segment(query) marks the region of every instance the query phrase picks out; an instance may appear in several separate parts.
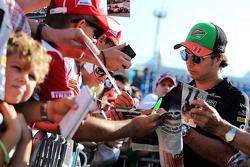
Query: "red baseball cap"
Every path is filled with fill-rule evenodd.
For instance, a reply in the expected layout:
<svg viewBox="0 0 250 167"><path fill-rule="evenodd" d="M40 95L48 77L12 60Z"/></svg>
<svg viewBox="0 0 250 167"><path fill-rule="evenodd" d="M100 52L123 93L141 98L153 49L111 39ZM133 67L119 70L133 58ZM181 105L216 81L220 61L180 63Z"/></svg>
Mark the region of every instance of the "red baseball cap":
<svg viewBox="0 0 250 167"><path fill-rule="evenodd" d="M120 40L122 29L121 25L113 18L109 16L107 16L107 21L109 29L105 31L105 35L115 43L115 45L118 45Z"/></svg>
<svg viewBox="0 0 250 167"><path fill-rule="evenodd" d="M113 37L115 43L119 42L119 37L116 35L119 33L113 33L116 32L120 32L122 28L117 28L119 27L119 23L109 16L108 16L103 7L101 0L55 0L55 2L56 8L50 9L50 14L57 14L61 13L66 14L72 14L87 15L91 15L95 16L100 23L99 26L105 31L107 31L107 36L113 40Z"/></svg>
<svg viewBox="0 0 250 167"><path fill-rule="evenodd" d="M165 74L164 74L162 75L161 75L156 84L158 84L165 80L168 80L172 82L175 87L176 85L176 79L173 77L169 75Z"/></svg>

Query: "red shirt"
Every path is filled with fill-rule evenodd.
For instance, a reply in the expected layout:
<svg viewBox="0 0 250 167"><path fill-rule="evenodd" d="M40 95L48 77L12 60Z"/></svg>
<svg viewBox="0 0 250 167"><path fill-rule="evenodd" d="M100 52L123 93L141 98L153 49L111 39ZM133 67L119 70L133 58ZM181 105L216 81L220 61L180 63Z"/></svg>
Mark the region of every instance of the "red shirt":
<svg viewBox="0 0 250 167"><path fill-rule="evenodd" d="M45 80L40 86L40 90L38 94L40 100L51 100L66 97L74 95L68 85L67 71L68 71L67 67L65 65L64 58L62 54L57 50L47 43L43 41L42 42L43 45L46 49L48 54L52 57L52 62L51 60L49 72L45 79Z"/></svg>

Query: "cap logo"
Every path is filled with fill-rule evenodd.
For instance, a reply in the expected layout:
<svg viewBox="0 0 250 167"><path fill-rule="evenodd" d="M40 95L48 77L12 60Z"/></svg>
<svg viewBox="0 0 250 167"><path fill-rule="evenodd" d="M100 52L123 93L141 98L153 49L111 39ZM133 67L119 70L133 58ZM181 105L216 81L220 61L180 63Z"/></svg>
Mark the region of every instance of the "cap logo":
<svg viewBox="0 0 250 167"><path fill-rule="evenodd" d="M198 47L193 47L192 50L193 53L199 54L202 50L202 48Z"/></svg>
<svg viewBox="0 0 250 167"><path fill-rule="evenodd" d="M217 45L216 47L218 51L224 52L223 51L225 50L225 46L221 45Z"/></svg>
<svg viewBox="0 0 250 167"><path fill-rule="evenodd" d="M208 33L200 29L196 29L191 33L191 37L195 38L199 40L200 40Z"/></svg>
<svg viewBox="0 0 250 167"><path fill-rule="evenodd" d="M110 33L115 37L117 36L118 32L110 29L110 30L107 31Z"/></svg>
<svg viewBox="0 0 250 167"><path fill-rule="evenodd" d="M54 14L63 13L67 13L67 8L65 7L56 7L58 8L50 9L50 14Z"/></svg>
<svg viewBox="0 0 250 167"><path fill-rule="evenodd" d="M80 5L85 5L92 6L92 0L79 0L77 6Z"/></svg>

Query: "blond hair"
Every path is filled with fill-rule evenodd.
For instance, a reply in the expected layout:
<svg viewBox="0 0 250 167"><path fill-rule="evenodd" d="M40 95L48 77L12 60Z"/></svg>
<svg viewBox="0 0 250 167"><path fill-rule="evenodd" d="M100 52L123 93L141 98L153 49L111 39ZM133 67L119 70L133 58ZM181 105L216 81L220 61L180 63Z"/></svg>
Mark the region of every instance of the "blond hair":
<svg viewBox="0 0 250 167"><path fill-rule="evenodd" d="M18 54L20 59L23 59L27 61L27 65L24 67L27 69L31 69L31 68L35 70L39 76L37 82L38 84L43 82L45 78L45 77L49 71L49 64L51 60L51 57L47 54L45 50L40 43L29 36L26 33L22 32L18 32L16 33L12 33L8 41L7 52L7 58L8 60L8 55L17 54Z"/></svg>

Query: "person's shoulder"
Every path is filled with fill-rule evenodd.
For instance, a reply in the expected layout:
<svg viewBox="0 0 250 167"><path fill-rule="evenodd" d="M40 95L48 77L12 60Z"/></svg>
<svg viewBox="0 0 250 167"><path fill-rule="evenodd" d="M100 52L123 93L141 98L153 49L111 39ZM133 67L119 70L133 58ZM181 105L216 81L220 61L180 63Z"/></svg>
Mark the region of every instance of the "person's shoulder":
<svg viewBox="0 0 250 167"><path fill-rule="evenodd" d="M151 94L147 94L145 97L145 98L148 97L157 97L157 95L153 93L149 93Z"/></svg>
<svg viewBox="0 0 250 167"><path fill-rule="evenodd" d="M145 96L137 108L140 109L151 109L155 104L158 98L158 96L152 93L153 94L149 94Z"/></svg>
<svg viewBox="0 0 250 167"><path fill-rule="evenodd" d="M49 43L43 40L41 42L42 45L46 50L49 55L53 57L51 58L58 57L62 60L64 60L64 57L61 52L54 47Z"/></svg>
<svg viewBox="0 0 250 167"><path fill-rule="evenodd" d="M229 91L226 91L230 94L231 98L236 97L241 97L239 98L244 99L248 101L248 97L246 93L242 91L234 85L232 83L228 78L225 78L223 82L225 82L225 83L227 86L227 90Z"/></svg>

